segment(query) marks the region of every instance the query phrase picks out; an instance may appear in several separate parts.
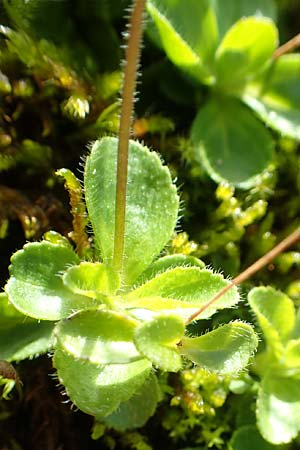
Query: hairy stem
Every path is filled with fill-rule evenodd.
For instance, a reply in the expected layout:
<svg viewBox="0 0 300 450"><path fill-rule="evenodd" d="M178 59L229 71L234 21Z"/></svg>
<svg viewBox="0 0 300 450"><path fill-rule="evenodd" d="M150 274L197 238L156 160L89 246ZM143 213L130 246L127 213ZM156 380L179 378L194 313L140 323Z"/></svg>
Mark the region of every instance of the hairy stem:
<svg viewBox="0 0 300 450"><path fill-rule="evenodd" d="M228 291L233 287L238 285L243 282L249 278L254 274L272 261L277 256L284 251L298 240L300 239L300 228L298 228L282 241L266 254L260 258L246 269L229 283L228 285L223 288L213 297L187 319L186 324L187 325L194 320L204 311L221 297Z"/></svg>
<svg viewBox="0 0 300 450"><path fill-rule="evenodd" d="M278 58L284 54L292 51L298 47L300 47L300 34L298 34L291 39L281 46L277 48L273 55L273 59L277 59Z"/></svg>
<svg viewBox="0 0 300 450"><path fill-rule="evenodd" d="M146 0L135 0L133 6L130 18L128 34L128 41L126 51L122 96L121 101L121 110L118 146L117 175L116 196L115 224L113 264L117 271L122 270L124 248L126 205L126 193L128 165L128 157L129 141L132 131L132 115L138 68L142 33L143 13Z"/></svg>

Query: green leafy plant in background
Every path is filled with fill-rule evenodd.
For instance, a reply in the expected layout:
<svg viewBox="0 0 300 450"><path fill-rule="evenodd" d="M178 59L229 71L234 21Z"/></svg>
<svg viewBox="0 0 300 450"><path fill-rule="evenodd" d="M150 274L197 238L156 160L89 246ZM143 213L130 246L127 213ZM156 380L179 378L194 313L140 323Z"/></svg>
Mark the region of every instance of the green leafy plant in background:
<svg viewBox="0 0 300 450"><path fill-rule="evenodd" d="M48 233L42 242L29 243L13 255L10 270L11 275L1 299L2 321L1 358L11 361L32 357L48 351L53 351L53 363L69 397L82 410L118 429L140 427L153 414L160 397L160 393L154 369L177 373L182 367L184 359L192 361L206 369L226 374L236 373L246 366L257 345L257 338L251 326L240 321L231 322L201 336L186 335L185 328L193 319L210 317L217 310L235 305L239 299L236 288L232 288L217 301L207 303L223 287L231 287L231 283L208 269L196 258L180 255L157 258L171 236L177 221L179 200L169 172L156 154L137 142L128 140L135 80L135 70L144 1L136 1L133 12L124 83L120 135L119 139L107 137L95 142L86 160L84 175L84 188L88 217L93 230L94 245L90 246L90 240L85 230L87 221L83 204L80 198L80 186L71 172L65 169L60 171L71 193L71 202L74 215L72 239L76 244L76 252L67 239L54 232ZM129 144L128 161L126 155Z"/></svg>
<svg viewBox="0 0 300 450"><path fill-rule="evenodd" d="M257 401L256 413L258 427L263 437L268 441L274 444L288 443L297 436L300 430L299 426L300 392L300 354L299 350L300 340L299 310L295 308L294 303L287 295L270 287L260 287L250 290L248 297L250 306L256 316L263 335L265 347L256 357L253 369L261 379Z"/></svg>
<svg viewBox="0 0 300 450"><path fill-rule="evenodd" d="M231 1L188 0L184 3L179 0L148 0L148 10L155 26L151 25L149 32L153 39L166 53L171 62L180 69L193 84L205 86L210 90L210 95L206 103L199 110L192 124L190 137L194 148L192 158L194 162L204 167L209 175L217 182L226 181L240 188L248 188L256 184L259 176L272 160L274 146L272 135L259 118L271 128L283 135L295 139L300 140L299 115L299 88L300 58L298 54L285 55L280 49L276 50L278 43L278 31L275 24L276 16L276 7L272 0L246 1L239 2Z"/></svg>

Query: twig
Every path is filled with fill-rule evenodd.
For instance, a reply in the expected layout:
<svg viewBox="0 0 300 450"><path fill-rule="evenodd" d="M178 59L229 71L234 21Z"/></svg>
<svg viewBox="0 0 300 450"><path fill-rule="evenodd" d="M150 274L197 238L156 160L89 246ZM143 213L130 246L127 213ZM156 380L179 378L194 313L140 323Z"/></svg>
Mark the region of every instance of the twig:
<svg viewBox="0 0 300 450"><path fill-rule="evenodd" d="M298 240L300 239L300 228L298 228L282 241L266 254L260 258L246 269L229 283L228 285L223 288L213 297L186 320L186 325L187 325L194 320L204 311L210 306L214 303L222 296L233 287L238 285L246 280L256 273L273 260L277 256L284 251Z"/></svg>
<svg viewBox="0 0 300 450"><path fill-rule="evenodd" d="M277 48L273 55L273 59L277 59L278 58L284 54L292 51L298 47L300 47L300 33L281 46Z"/></svg>

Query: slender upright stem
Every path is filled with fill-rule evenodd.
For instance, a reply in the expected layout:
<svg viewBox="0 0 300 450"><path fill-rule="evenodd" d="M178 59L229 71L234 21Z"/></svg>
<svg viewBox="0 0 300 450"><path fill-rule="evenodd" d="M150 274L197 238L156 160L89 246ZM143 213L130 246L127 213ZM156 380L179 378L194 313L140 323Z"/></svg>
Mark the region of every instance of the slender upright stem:
<svg viewBox="0 0 300 450"><path fill-rule="evenodd" d="M281 46L277 48L273 55L273 59L277 59L278 58L284 54L292 51L298 47L300 47L300 34L298 34L291 39Z"/></svg>
<svg viewBox="0 0 300 450"><path fill-rule="evenodd" d="M269 263L272 260L298 240L300 239L300 228L298 228L282 241L266 254L259 259L251 265L235 278L226 286L222 289L206 303L188 318L186 322L186 325L194 320L204 311L221 297L228 291L233 287L238 285L246 280Z"/></svg>
<svg viewBox="0 0 300 450"><path fill-rule="evenodd" d="M130 18L128 34L128 41L126 51L123 85L121 104L121 112L119 133L118 146L117 173L116 198L115 222L114 249L113 263L116 270L121 271L123 262L126 210L126 194L128 167L128 158L129 140L132 133L132 115L136 85L142 33L143 15L146 0L135 0L133 6Z"/></svg>

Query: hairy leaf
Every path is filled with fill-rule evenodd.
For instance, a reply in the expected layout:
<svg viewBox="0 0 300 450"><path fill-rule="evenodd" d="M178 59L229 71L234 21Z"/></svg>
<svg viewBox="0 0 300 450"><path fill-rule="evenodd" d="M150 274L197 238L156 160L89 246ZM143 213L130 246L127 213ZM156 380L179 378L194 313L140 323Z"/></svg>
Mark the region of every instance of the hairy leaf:
<svg viewBox="0 0 300 450"><path fill-rule="evenodd" d="M256 184L259 174L265 169L272 158L274 145L271 136L264 126L253 115L250 110L234 99L224 98L216 99L210 100L198 113L192 125L191 136L195 151L195 158L216 182L226 181L242 188L248 188Z"/></svg>
<svg viewBox="0 0 300 450"><path fill-rule="evenodd" d="M186 318L210 300L218 291L229 283L219 274L214 273L208 270L195 267L177 267L160 274L126 295L125 299L128 306L153 310L162 310L169 311ZM238 302L239 298L238 293L236 288L232 288L217 301L206 309L199 317L199 319L208 318L218 310L232 306Z"/></svg>
<svg viewBox="0 0 300 450"><path fill-rule="evenodd" d="M128 400L140 389L150 374L151 364L147 359L141 359L125 364L119 364L97 365L85 360L84 358L76 358L63 349L58 344L54 354L53 362L54 366L57 370L60 382L64 385L67 393L74 404L84 412L95 416L100 419L118 409L119 404Z"/></svg>
<svg viewBox="0 0 300 450"><path fill-rule="evenodd" d="M59 320L82 308L95 304L93 300L83 296L77 295L72 292L63 285L61 273L69 266L79 263L79 258L72 249L64 245L57 245L44 241L39 243L38 242L26 244L22 250L18 251L12 256L10 270L11 276L6 286L6 291L10 300L17 309L26 315L39 319L48 320Z"/></svg>
<svg viewBox="0 0 300 450"><path fill-rule="evenodd" d="M162 370L175 372L181 369L182 359L178 351L177 346L183 335L185 330L185 326L183 320L173 314L173 316L165 314L166 315L157 315L151 320L144 323L136 329L134 341L138 350L152 362L154 366Z"/></svg>
<svg viewBox="0 0 300 450"><path fill-rule="evenodd" d="M83 262L76 266L73 266L66 271L63 276L63 281L66 286L75 293L85 295L92 298L99 298L99 295L107 295L114 294L119 287L120 283L119 276L112 268L107 266L102 263Z"/></svg>
<svg viewBox="0 0 300 450"><path fill-rule="evenodd" d="M0 297L0 360L13 361L18 361L28 358L32 358L48 351L53 346L53 338L52 334L54 326L52 322L45 321L41 322L24 316L10 303L6 294L1 292Z"/></svg>
<svg viewBox="0 0 300 450"><path fill-rule="evenodd" d="M134 330L138 322L120 313L98 309L91 309L82 311L65 320L58 323L55 330L55 334L60 347L74 357L100 365L107 364L121 364L130 362L142 358L133 343Z"/></svg>
<svg viewBox="0 0 300 450"><path fill-rule="evenodd" d="M154 413L158 402L160 399L161 395L156 376L151 374L142 386L127 402L121 403L117 411L106 417L105 417L104 421L106 425L120 431L123 431L127 429L142 427Z"/></svg>
<svg viewBox="0 0 300 450"><path fill-rule="evenodd" d="M182 354L200 366L208 370L224 374L233 374L244 368L248 363L250 358L253 354L258 344L258 340L253 328L249 325L238 321L224 325L199 337L192 338L184 337L182 340L182 345L179 347Z"/></svg>
<svg viewBox="0 0 300 450"><path fill-rule="evenodd" d="M292 300L287 296L281 292L269 287L258 287L251 290L248 296L249 303L256 315L269 348L273 350L278 358L282 358L283 345L289 337L295 326L295 309Z"/></svg>
<svg viewBox="0 0 300 450"><path fill-rule="evenodd" d="M121 275L125 284L132 284L140 273L148 266L159 253L170 238L176 222L179 203L176 188L172 183L171 177L167 167L163 166L157 154L150 151L137 142L130 141L128 170L125 243L123 271ZM86 162L85 173L85 188L87 207L95 235L96 243L99 247L105 263L111 266L113 257L115 212L116 176L117 152L117 139L108 137L95 142Z"/></svg>

